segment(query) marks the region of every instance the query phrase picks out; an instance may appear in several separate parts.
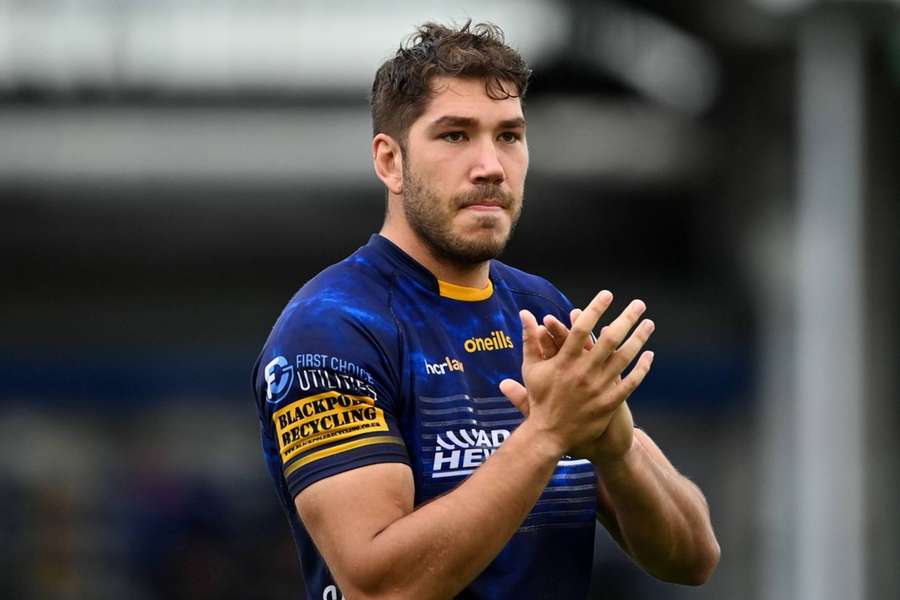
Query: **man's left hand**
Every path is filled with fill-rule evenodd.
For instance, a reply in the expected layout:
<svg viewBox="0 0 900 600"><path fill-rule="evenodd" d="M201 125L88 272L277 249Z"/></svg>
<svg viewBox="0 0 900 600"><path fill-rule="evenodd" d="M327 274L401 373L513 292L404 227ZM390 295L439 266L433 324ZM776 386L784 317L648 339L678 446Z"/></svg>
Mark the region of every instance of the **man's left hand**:
<svg viewBox="0 0 900 600"><path fill-rule="evenodd" d="M605 432L596 440L572 449L571 454L576 457L590 460L597 467L610 464L622 459L631 448L634 441L634 428L633 419L627 402L623 402L613 415ZM546 315L539 329L539 340L544 360L550 358L558 352L568 335L570 329L552 315ZM516 381L506 392L511 401L527 418L528 412L527 389ZM570 322L574 322L583 311L576 308L570 312ZM590 351L595 342L590 337L585 344L584 351ZM616 381L621 382L621 375Z"/></svg>

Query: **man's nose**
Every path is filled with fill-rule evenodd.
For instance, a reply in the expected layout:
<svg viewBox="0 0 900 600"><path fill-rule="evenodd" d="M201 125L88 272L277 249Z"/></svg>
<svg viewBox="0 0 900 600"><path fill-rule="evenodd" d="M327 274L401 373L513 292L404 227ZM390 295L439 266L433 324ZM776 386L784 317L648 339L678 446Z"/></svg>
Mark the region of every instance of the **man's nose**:
<svg viewBox="0 0 900 600"><path fill-rule="evenodd" d="M471 176L473 183L482 183L501 184L505 179L505 174L495 146L492 140L479 144L478 150L477 161L471 172Z"/></svg>

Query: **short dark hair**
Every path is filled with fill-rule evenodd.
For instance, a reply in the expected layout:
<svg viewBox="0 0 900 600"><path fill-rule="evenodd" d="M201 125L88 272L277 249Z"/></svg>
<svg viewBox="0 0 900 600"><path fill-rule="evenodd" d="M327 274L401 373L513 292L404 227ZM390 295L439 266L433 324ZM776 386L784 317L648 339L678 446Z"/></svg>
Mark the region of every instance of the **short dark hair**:
<svg viewBox="0 0 900 600"><path fill-rule="evenodd" d="M503 31L496 25L489 23L473 24L469 20L461 26L453 28L431 22L421 25L397 51L393 57L382 64L375 75L370 101L373 123L373 134L384 133L393 137L404 146L407 132L412 123L424 113L432 93L430 84L433 77L442 76L484 78L486 95L499 100L514 97L524 98L531 71L521 55L506 44ZM503 85L508 82L516 87L514 93Z"/></svg>

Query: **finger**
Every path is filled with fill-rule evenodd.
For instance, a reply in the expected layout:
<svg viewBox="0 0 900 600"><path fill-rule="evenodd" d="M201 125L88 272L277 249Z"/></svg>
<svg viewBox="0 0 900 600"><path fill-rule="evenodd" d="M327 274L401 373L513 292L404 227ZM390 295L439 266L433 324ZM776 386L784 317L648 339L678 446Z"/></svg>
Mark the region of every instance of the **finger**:
<svg viewBox="0 0 900 600"><path fill-rule="evenodd" d="M524 309L519 311L519 317L522 321L522 365L539 361L543 358L541 353L540 334L538 327L537 320L530 311Z"/></svg>
<svg viewBox="0 0 900 600"><path fill-rule="evenodd" d="M544 317L543 323L552 336L557 349L561 348L563 343L569 334L569 328L561 321L554 316L549 314ZM570 313L570 322L574 322L581 313L581 309L573 309ZM583 349L590 350L593 345L593 334L587 340Z"/></svg>
<svg viewBox="0 0 900 600"><path fill-rule="evenodd" d="M603 327L592 351L596 362L605 362L612 353L621 345L627 334L634 326L646 309L645 303L640 300L633 300L619 316L610 325Z"/></svg>
<svg viewBox="0 0 900 600"><path fill-rule="evenodd" d="M558 351L556 343L548 330L543 324L538 327L538 340L541 350L543 358L546 359L552 358Z"/></svg>
<svg viewBox="0 0 900 600"><path fill-rule="evenodd" d="M649 319L645 319L638 325L624 344L610 356L606 364L606 368L610 369L610 373L619 374L630 364L647 342L655 329L655 325L653 321Z"/></svg>
<svg viewBox="0 0 900 600"><path fill-rule="evenodd" d="M569 333L569 329L558 319L555 316L547 314L543 319L543 323L551 336L555 349L558 350L563 344Z"/></svg>
<svg viewBox="0 0 900 600"><path fill-rule="evenodd" d="M654 353L651 351L645 351L629 374L624 378L616 389L621 391L624 395L622 401L626 400L642 382L648 373L654 358Z"/></svg>
<svg viewBox="0 0 900 600"><path fill-rule="evenodd" d="M526 388L520 383L512 379L505 379L500 382L499 387L501 392L526 418L529 413L529 407Z"/></svg>
<svg viewBox="0 0 900 600"><path fill-rule="evenodd" d="M577 319L582 313L582 309L575 308L570 311L570 322L574 323ZM590 351L594 344L594 338L593 334L588 337L585 343L584 349Z"/></svg>
<svg viewBox="0 0 900 600"><path fill-rule="evenodd" d="M523 309L519 314L523 327L523 364L538 361L542 359L541 349L539 339L538 323L532 313L527 310Z"/></svg>
<svg viewBox="0 0 900 600"><path fill-rule="evenodd" d="M562 347L560 353L572 359L576 358L581 354L586 342L590 337L594 327L613 300L613 294L607 290L603 290L595 296L573 324L569 335Z"/></svg>

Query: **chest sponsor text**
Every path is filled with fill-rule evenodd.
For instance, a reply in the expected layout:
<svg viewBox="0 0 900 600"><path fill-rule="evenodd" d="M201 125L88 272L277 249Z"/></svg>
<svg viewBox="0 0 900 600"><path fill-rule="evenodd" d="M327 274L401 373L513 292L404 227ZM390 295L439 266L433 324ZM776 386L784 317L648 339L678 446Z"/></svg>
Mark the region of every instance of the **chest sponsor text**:
<svg viewBox="0 0 900 600"><path fill-rule="evenodd" d="M495 351L515 348L510 336L501 330L495 330L487 337L475 337L467 339L464 343L464 348L466 352L471 353L486 351Z"/></svg>

